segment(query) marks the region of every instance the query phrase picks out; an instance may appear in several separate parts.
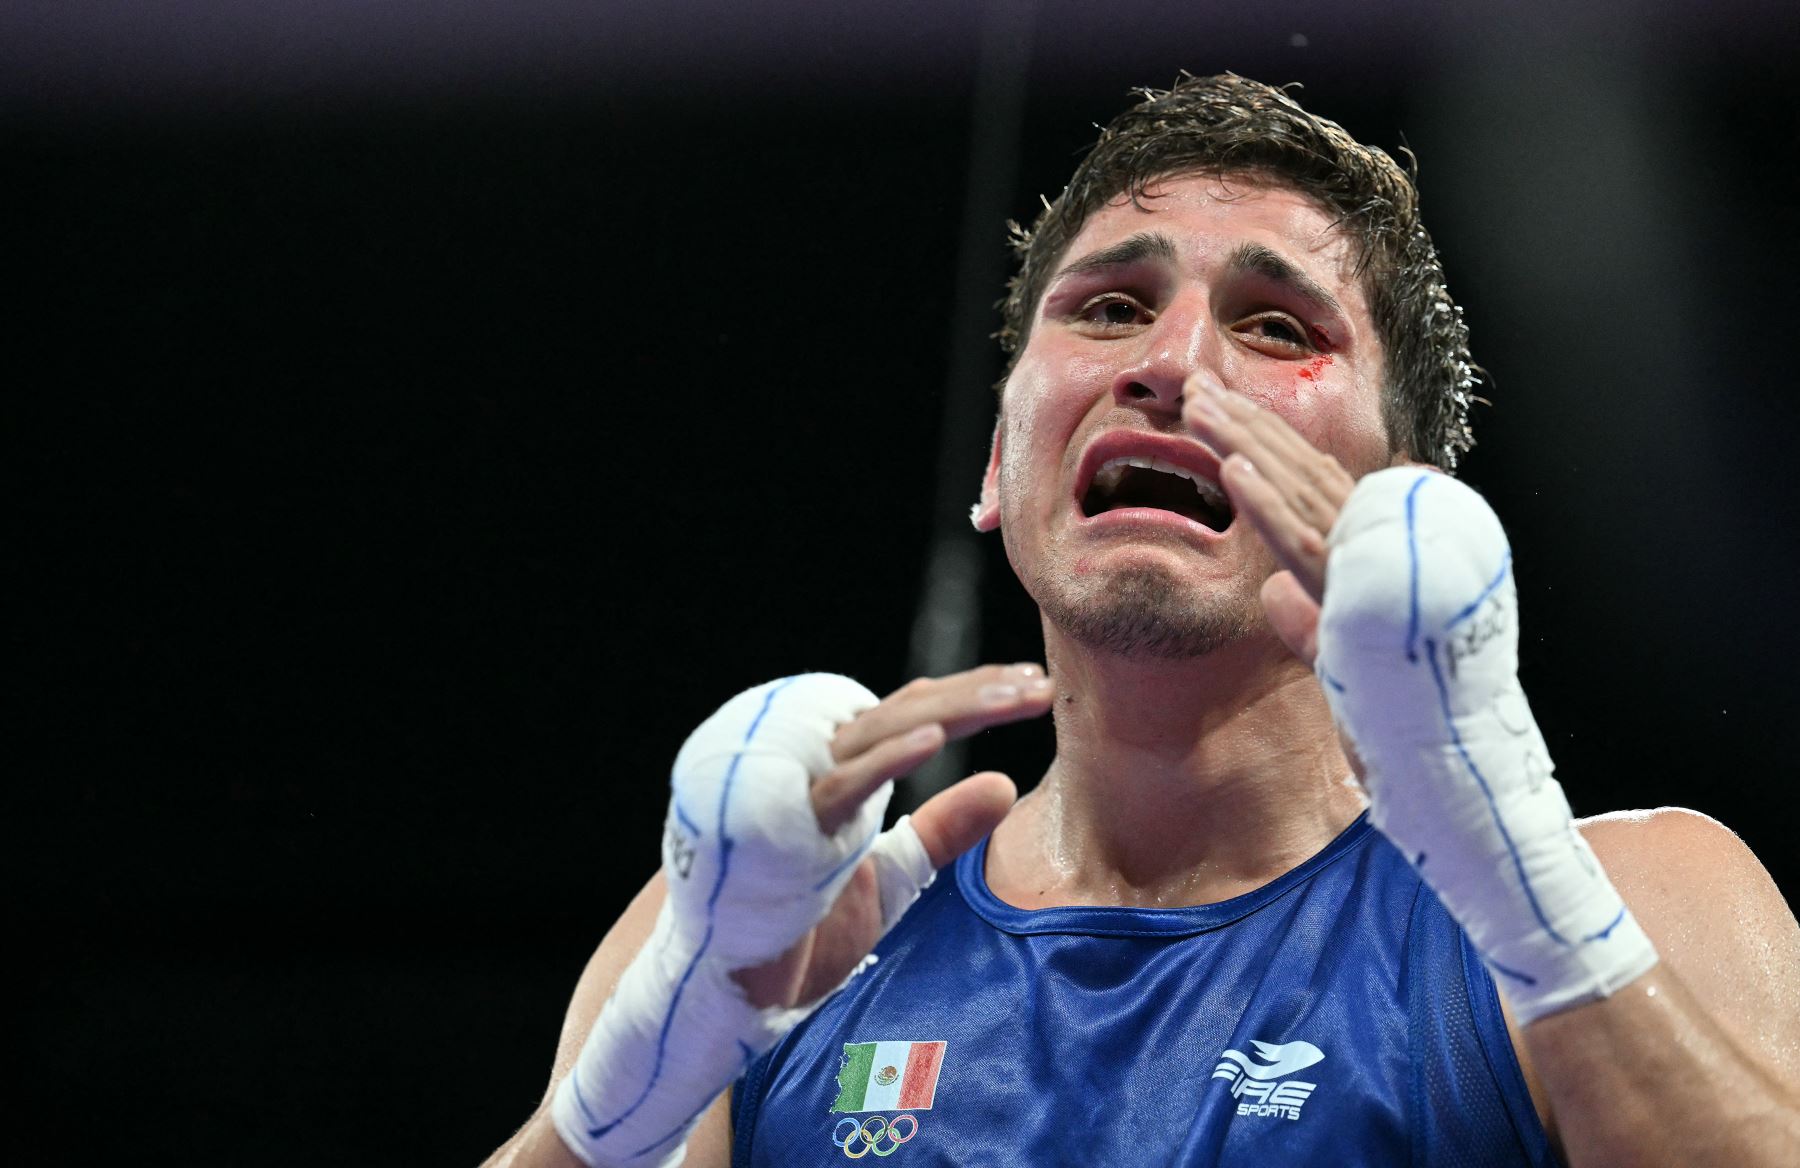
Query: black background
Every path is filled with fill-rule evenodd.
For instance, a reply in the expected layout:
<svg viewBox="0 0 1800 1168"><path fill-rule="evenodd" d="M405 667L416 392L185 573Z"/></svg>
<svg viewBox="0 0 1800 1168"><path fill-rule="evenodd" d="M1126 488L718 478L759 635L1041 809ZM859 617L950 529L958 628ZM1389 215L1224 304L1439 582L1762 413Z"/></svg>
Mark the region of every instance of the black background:
<svg viewBox="0 0 1800 1168"><path fill-rule="evenodd" d="M717 4L595 10L543 1L504 9L278 4L233 22L220 5L25 5L8 17L3 134L14 378L10 843L24 1141L53 1162L476 1163L526 1117L542 1091L567 994L593 944L655 864L665 767L689 728L737 688L804 668L846 671L881 692L902 683L931 524L944 393L984 395L999 363L948 387L958 249L1001 263L1001 223L971 242L961 236L981 15L971 6L876 13L792 2L755 15ZM1796 23L1783 6L1594 8L1558 19L1405 5L1350 17L1325 6L1177 15L1044 3L1034 19L1019 158L1003 214L1028 219L1134 84L1167 84L1181 67L1304 82L1303 100L1369 142L1419 151L1428 216L1494 385L1465 472L1508 520L1522 581L1524 678L1578 813L1675 802L1721 817L1755 849L1791 897L1800 885L1789 733L1797 704L1792 485L1795 394ZM982 598L985 660L1035 658L1035 619L992 543ZM985 735L971 759L1034 779L1050 748L1039 726ZM986 435L957 433L972 499Z"/></svg>

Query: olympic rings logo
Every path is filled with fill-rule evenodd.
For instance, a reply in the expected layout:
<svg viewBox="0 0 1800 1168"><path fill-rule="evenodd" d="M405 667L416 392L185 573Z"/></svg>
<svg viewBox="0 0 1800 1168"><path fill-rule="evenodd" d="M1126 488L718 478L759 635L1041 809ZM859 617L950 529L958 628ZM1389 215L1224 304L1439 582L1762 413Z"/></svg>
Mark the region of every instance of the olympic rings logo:
<svg viewBox="0 0 1800 1168"><path fill-rule="evenodd" d="M847 1158L860 1159L872 1154L878 1157L890 1156L903 1144L912 1139L919 1130L918 1120L911 1113L902 1113L891 1121L879 1114L860 1121L847 1117L839 1120L832 1133L832 1143L841 1149ZM900 1135L899 1128L902 1122L908 1122L912 1125L904 1135Z"/></svg>

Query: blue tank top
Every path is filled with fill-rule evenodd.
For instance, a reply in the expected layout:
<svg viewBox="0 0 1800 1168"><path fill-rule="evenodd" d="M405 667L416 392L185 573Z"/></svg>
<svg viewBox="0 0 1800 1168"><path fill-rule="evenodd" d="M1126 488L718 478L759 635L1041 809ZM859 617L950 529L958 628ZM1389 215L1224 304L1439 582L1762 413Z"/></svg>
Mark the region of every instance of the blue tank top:
<svg viewBox="0 0 1800 1168"><path fill-rule="evenodd" d="M1076 907L1024 911L1001 902L986 886L986 842L947 868L876 949L880 960L749 1067L733 1095L735 1166L825 1166L873 1156L894 1167L1202 1165L1253 1168L1299 1165L1474 1168L1556 1165L1506 1033L1494 985L1462 932L1396 849L1363 816L1312 859L1262 888L1222 903L1179 909Z"/></svg>

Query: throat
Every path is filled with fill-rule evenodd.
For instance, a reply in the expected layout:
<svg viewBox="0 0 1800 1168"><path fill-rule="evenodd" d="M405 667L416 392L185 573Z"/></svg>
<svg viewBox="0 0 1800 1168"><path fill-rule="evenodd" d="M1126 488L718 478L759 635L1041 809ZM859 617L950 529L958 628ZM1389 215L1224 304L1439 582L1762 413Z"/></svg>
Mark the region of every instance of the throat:
<svg viewBox="0 0 1800 1168"><path fill-rule="evenodd" d="M1342 802L1297 816L1271 817L1261 807L1239 804L1235 810L1224 810L1211 798L1212 813L1195 813L1191 800L1183 813L1164 808L1103 811L1102 807L1122 808L1136 799L1093 800L1069 789L1070 780L1050 778L1022 801L995 833L988 852L986 875L990 890L1004 902L1022 909L1079 906L1166 909L1211 905L1255 892L1296 868L1329 845L1361 812L1360 802Z"/></svg>

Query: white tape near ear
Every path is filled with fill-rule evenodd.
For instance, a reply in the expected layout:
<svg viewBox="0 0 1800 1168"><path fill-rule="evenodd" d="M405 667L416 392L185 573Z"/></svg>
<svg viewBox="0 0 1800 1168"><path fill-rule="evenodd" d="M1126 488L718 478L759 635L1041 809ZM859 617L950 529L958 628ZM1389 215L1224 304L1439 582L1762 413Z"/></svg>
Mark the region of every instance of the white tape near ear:
<svg viewBox="0 0 1800 1168"><path fill-rule="evenodd" d="M886 929L932 876L922 847L908 821L878 837L892 785L887 783L830 837L821 833L808 796L812 781L833 768L829 745L837 727L876 703L875 696L852 680L812 673L759 686L733 698L696 730L677 755L662 850L668 895L650 938L625 972L553 1100L552 1119L565 1144L591 1168L628 1164L667 1168L682 1162L687 1134L698 1116L743 1069L820 1003L789 1009L752 1007L731 972L767 962L785 952L825 916L864 855L875 852Z"/></svg>
<svg viewBox="0 0 1800 1168"><path fill-rule="evenodd" d="M1448 476L1416 468L1392 468L1360 479L1329 535L1328 575L1319 628L1317 668L1335 716L1366 765L1371 820L1414 864L1482 954L1521 1022L1611 994L1652 967L1658 957L1575 826L1546 747L1517 679L1517 606L1509 546L1495 514L1475 492Z"/></svg>

